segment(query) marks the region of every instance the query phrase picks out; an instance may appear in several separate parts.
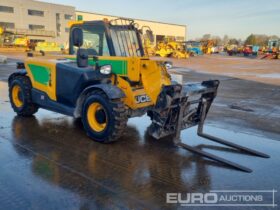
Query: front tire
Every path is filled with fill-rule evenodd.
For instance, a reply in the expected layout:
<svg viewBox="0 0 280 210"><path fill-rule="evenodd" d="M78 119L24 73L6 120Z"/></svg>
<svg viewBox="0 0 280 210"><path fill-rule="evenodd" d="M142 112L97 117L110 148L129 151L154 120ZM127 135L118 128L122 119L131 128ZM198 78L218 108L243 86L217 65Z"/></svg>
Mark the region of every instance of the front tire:
<svg viewBox="0 0 280 210"><path fill-rule="evenodd" d="M103 91L96 90L88 95L83 105L82 114L82 120L84 128L86 131L88 136L94 140L100 142L105 143L109 143L118 140L123 134L127 124L127 115L124 104L121 100L111 101Z"/></svg>
<svg viewBox="0 0 280 210"><path fill-rule="evenodd" d="M38 111L38 107L34 104L32 103L31 92L32 86L30 81L28 77L24 76L14 76L16 77L12 78L9 84L9 96L11 105L14 111L20 116L31 116Z"/></svg>

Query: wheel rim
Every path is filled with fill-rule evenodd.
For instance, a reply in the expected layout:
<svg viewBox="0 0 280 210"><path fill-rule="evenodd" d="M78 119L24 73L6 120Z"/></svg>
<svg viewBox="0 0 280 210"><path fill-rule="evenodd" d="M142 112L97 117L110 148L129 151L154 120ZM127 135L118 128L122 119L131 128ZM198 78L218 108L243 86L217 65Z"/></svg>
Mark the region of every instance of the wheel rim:
<svg viewBox="0 0 280 210"><path fill-rule="evenodd" d="M12 90L12 98L14 105L18 108L22 107L23 105L23 100L21 87L19 85L15 85Z"/></svg>
<svg viewBox="0 0 280 210"><path fill-rule="evenodd" d="M101 132L106 128L107 124L107 117L106 112L102 105L100 103L94 102L88 108L87 115L87 119L89 124L91 128L92 129L97 132Z"/></svg>

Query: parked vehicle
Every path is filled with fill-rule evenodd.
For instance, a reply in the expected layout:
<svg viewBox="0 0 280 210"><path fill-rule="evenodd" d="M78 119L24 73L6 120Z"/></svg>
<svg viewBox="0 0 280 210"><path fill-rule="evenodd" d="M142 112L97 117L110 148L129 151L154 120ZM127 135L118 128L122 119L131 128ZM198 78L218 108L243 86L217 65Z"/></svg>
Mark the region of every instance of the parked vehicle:
<svg viewBox="0 0 280 210"><path fill-rule="evenodd" d="M202 49L202 47L201 42L195 41L189 41L185 42L186 51L191 55L201 55L203 54Z"/></svg>

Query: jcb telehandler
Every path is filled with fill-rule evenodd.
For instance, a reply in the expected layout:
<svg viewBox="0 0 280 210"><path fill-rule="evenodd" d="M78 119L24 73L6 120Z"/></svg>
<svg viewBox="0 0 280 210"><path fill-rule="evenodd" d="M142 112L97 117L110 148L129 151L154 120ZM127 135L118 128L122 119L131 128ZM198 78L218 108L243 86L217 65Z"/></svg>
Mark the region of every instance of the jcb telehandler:
<svg viewBox="0 0 280 210"><path fill-rule="evenodd" d="M199 84L189 84L183 85L172 81L163 62L152 60L145 56L141 39L143 31L139 30L133 20L123 19L109 21L105 20L101 21L78 22L71 26L69 44L70 42L69 56L59 57L29 57L23 62L18 64L19 71L9 76L9 94L12 107L17 114L23 116L30 116L37 112L40 107L77 118L81 118L84 128L90 138L99 142L107 143L117 140L125 130L128 118L148 114L152 121L149 132L156 140L166 136L175 136L174 141L177 145L211 159L216 160L241 170L250 172L250 169L197 149L181 142L179 137L182 130L199 124L198 135L242 150L260 156L266 157L266 155L208 135L202 132L204 120L216 95L219 81L215 80L203 82ZM152 41L153 35L151 31L147 29L146 34Z"/></svg>

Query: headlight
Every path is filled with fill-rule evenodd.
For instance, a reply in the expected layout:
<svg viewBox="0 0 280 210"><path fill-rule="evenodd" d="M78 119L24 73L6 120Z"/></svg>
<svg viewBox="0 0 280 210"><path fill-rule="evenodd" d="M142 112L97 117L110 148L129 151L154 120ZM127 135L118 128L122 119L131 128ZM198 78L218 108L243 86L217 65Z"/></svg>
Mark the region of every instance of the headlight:
<svg viewBox="0 0 280 210"><path fill-rule="evenodd" d="M167 70L173 68L173 63L168 61L167 61L165 62L164 63L164 64Z"/></svg>
<svg viewBox="0 0 280 210"><path fill-rule="evenodd" d="M112 68L111 65L103 65L105 66L101 66L100 69L100 73L107 75L111 73Z"/></svg>

